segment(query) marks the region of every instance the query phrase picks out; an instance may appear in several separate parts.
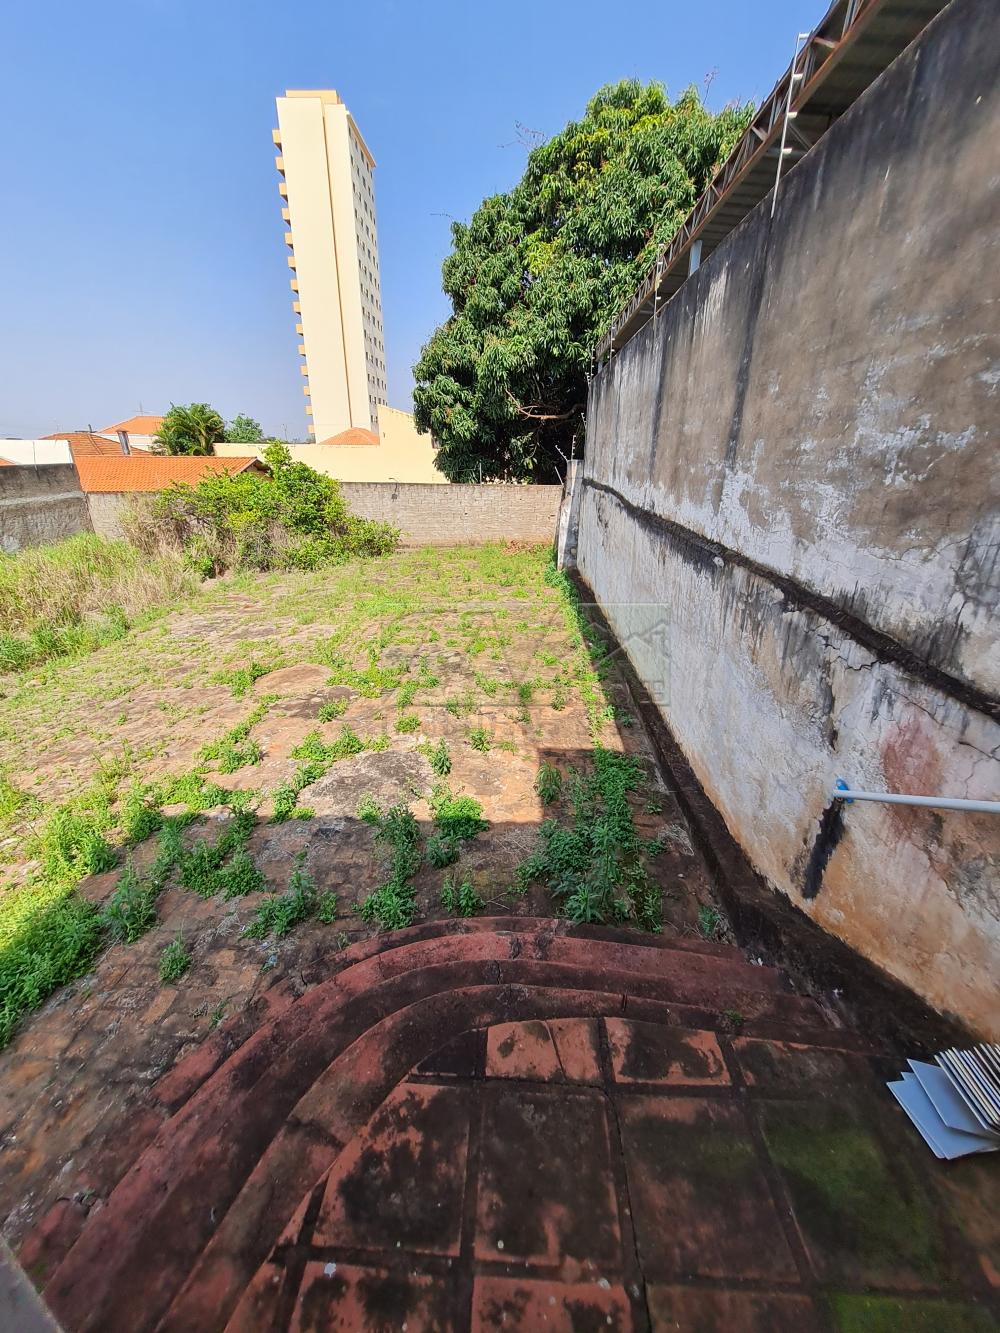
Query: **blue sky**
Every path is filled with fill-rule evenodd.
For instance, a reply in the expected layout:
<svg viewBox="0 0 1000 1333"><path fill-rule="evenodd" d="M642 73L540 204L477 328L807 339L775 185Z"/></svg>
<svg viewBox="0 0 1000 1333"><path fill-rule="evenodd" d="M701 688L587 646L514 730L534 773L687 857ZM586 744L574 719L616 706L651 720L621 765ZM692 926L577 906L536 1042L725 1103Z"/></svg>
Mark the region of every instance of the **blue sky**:
<svg viewBox="0 0 1000 1333"><path fill-rule="evenodd" d="M411 369L425 340L449 309L439 286L451 218L467 219L484 196L512 186L524 168L525 150L517 142L516 123L549 135L578 114L600 84L626 77L663 80L672 94L713 74L708 104L764 96L790 58L796 33L819 20L824 0L650 0L551 2L544 0L351 0L126 0L19 2L7 7L0 69L5 105L5 197L0 226L0 437L104 425L138 411L161 412L173 401L209 400L227 417L247 411L272 431L301 437L305 422L271 140L275 96L288 87L334 87L342 94L374 153L390 403L410 408Z"/></svg>

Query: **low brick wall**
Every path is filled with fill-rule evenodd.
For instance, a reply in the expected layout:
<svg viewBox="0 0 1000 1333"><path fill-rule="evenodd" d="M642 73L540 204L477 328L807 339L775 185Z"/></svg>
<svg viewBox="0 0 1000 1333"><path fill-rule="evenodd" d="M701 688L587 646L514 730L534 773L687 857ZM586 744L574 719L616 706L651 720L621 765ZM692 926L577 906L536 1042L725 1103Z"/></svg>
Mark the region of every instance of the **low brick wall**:
<svg viewBox="0 0 1000 1333"><path fill-rule="evenodd" d="M59 540L83 531L94 531L86 499L81 490L75 467L71 464L49 464L45 465L14 465L0 467L0 549L9 553Z"/></svg>
<svg viewBox="0 0 1000 1333"><path fill-rule="evenodd" d="M453 484L353 483L341 483L342 492L352 512L358 516L389 523L401 530L403 546L472 544L508 540L541 543L555 540L562 490L558 485Z"/></svg>

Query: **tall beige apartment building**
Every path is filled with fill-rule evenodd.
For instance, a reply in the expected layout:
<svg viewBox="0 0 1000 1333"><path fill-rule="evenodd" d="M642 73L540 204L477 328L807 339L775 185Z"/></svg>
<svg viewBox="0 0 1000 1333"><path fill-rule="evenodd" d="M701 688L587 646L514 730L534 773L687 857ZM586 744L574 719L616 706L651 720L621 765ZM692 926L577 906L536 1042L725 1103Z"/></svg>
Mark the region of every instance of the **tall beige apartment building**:
<svg viewBox="0 0 1000 1333"><path fill-rule="evenodd" d="M293 90L276 99L279 128L273 131L280 184L293 291L306 404L313 439L321 442L352 427L378 432L378 405L387 401L373 173L375 162L359 130L339 95L334 90Z"/></svg>

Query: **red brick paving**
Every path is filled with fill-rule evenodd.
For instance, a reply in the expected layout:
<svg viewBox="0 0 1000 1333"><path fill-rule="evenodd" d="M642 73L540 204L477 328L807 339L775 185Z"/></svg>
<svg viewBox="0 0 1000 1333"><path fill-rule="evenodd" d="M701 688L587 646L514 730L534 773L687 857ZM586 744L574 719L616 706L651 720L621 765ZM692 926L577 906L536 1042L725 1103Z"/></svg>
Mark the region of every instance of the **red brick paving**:
<svg viewBox="0 0 1000 1333"><path fill-rule="evenodd" d="M486 1071L489 1077L590 1084L601 1082L597 1024L586 1019L566 1020L554 1019L513 1024L498 1024L490 1028L487 1035Z"/></svg>
<svg viewBox="0 0 1000 1333"><path fill-rule="evenodd" d="M929 1163L884 1097L854 1034L822 1027L807 1002L781 991L776 974L725 955L637 937L632 943L524 919L418 927L345 950L340 973L297 998L278 992L255 1029L212 1037L166 1074L154 1090L155 1122L137 1134L132 1167L102 1208L63 1207L36 1230L21 1253L49 1273L48 1252L71 1247L44 1290L68 1330L163 1333L356 1330L700 1330L751 1333L848 1329L863 1299L902 1313L896 1326L929 1328L943 1309L956 1329L982 1329L995 1232L979 1191L949 1188L951 1218L927 1181ZM735 993L746 1001L744 1035L727 1033Z"/></svg>
<svg viewBox="0 0 1000 1333"><path fill-rule="evenodd" d="M729 1084L730 1079L716 1035L706 1031L695 1031L608 1018L606 1022L613 1074L616 1082L629 1084L640 1083L677 1087L717 1086Z"/></svg>

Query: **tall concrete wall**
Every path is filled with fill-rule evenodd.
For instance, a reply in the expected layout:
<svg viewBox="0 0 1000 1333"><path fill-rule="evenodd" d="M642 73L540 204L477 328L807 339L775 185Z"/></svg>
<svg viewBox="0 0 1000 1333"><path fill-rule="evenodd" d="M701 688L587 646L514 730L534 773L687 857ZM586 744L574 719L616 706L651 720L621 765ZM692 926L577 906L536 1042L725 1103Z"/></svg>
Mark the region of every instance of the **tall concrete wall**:
<svg viewBox="0 0 1000 1333"><path fill-rule="evenodd" d="M1000 471L996 465L1000 415L1000 134L1000 32L992 0L955 0L783 181L774 219L767 199L591 384L578 562L704 788L759 871L815 920L935 1005L1000 1038L1000 817L856 804L838 814L829 797L837 776L869 789L1000 799ZM661 604L665 633L649 636L650 609L639 602Z"/></svg>
<svg viewBox="0 0 1000 1333"><path fill-rule="evenodd" d="M390 523L400 529L404 546L440 545L444 546L507 540L541 543L555 540L562 490L558 485L447 485L343 482L340 490L354 515Z"/></svg>
<svg viewBox="0 0 1000 1333"><path fill-rule="evenodd" d="M0 549L9 554L28 547L56 541L82 531L93 531L86 499L81 490L75 467L70 464L18 465L0 467Z"/></svg>

